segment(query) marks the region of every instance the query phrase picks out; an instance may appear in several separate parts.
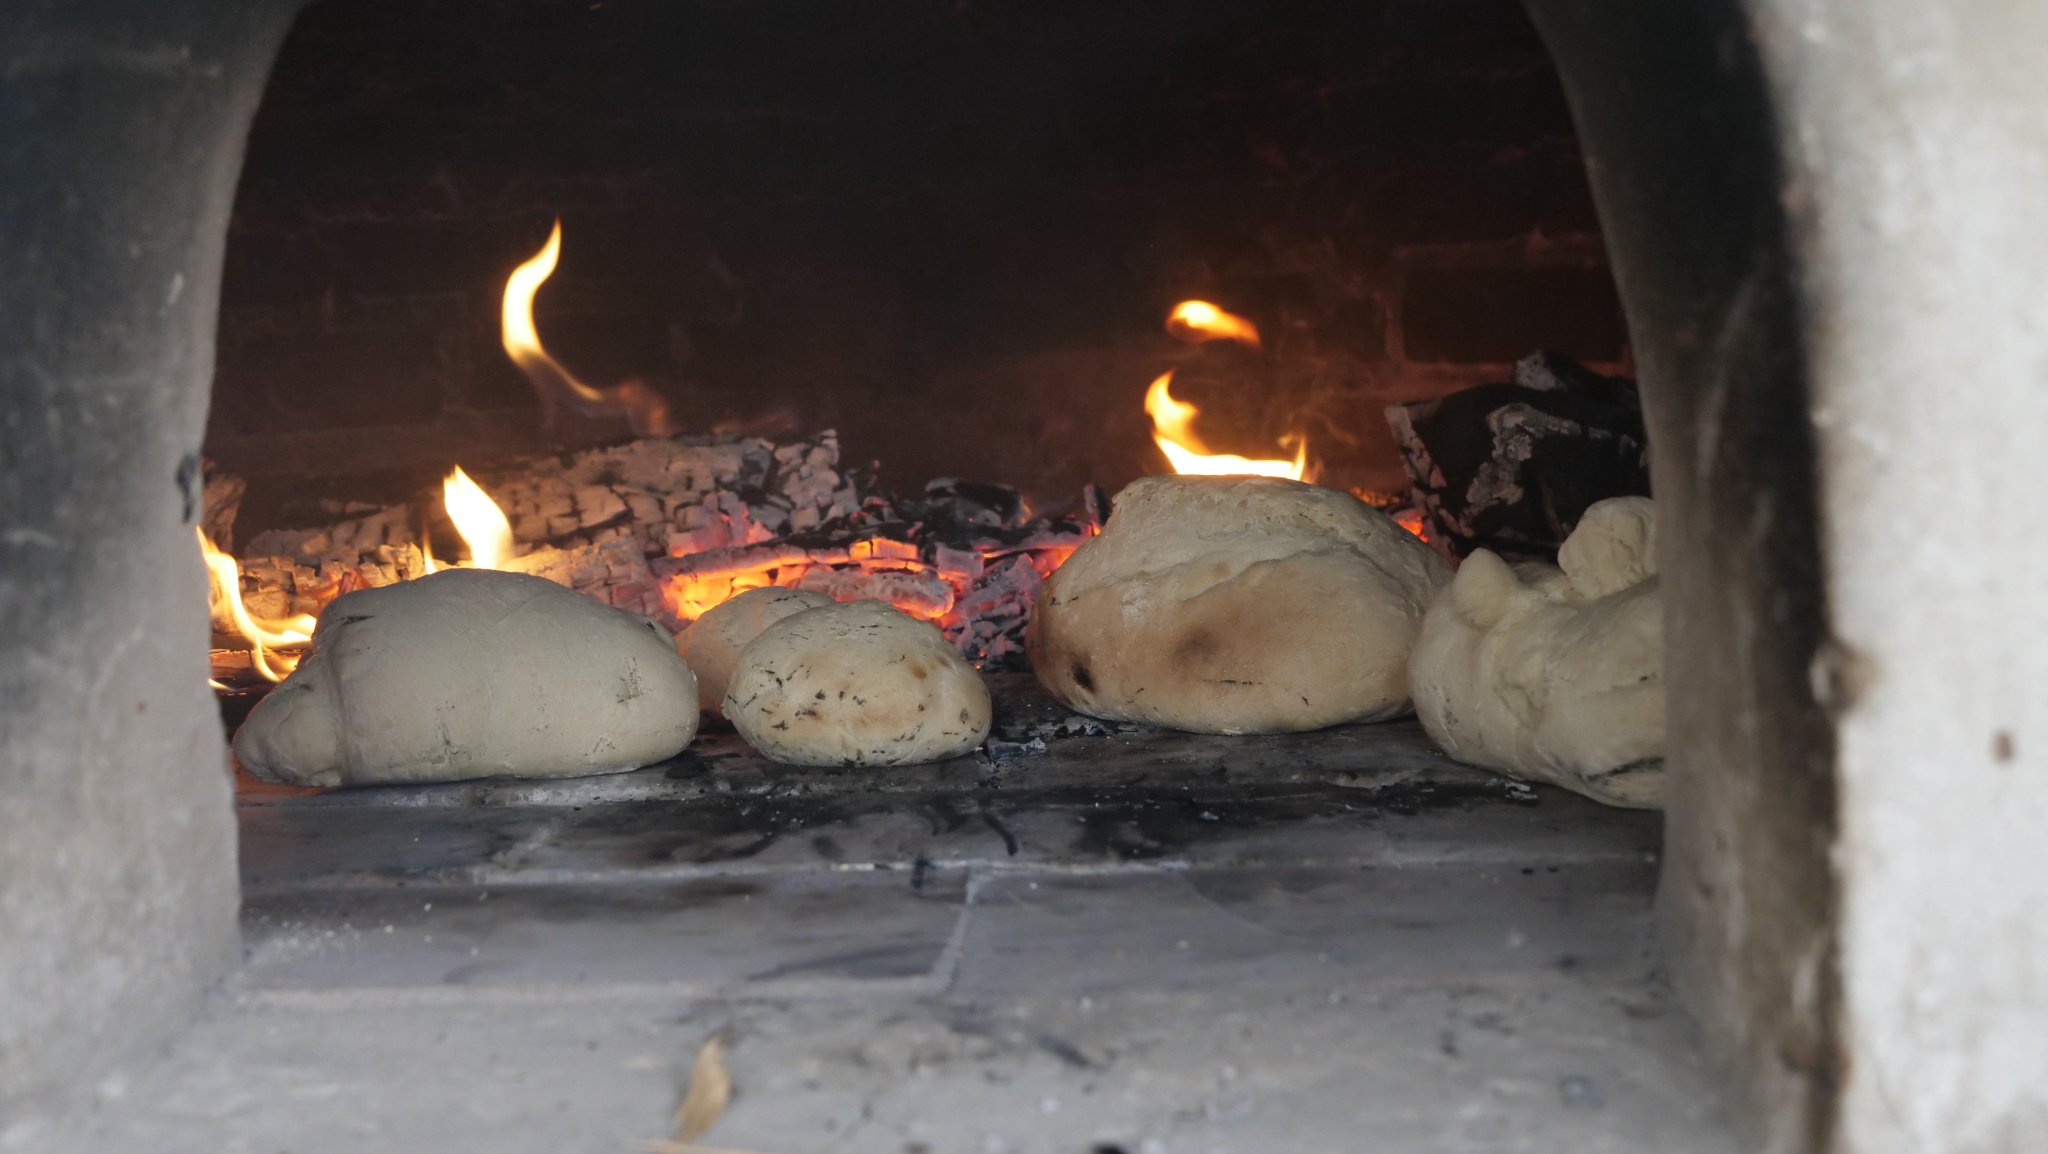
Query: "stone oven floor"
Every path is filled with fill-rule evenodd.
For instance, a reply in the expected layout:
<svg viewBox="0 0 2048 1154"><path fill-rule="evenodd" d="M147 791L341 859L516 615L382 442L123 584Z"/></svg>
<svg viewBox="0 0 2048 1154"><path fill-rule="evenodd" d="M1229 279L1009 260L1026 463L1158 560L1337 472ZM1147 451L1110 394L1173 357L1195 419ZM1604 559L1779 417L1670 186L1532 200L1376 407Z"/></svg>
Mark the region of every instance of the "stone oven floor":
<svg viewBox="0 0 2048 1154"><path fill-rule="evenodd" d="M246 965L203 1020L154 1065L105 1083L96 1112L51 1135L48 1149L207 1154L638 1151L665 1137L694 1053L716 1031L729 1037L734 1102L702 1143L755 1154L1068 1154L1520 1152L1726 1154L1734 1151L1686 1023L1656 979L1647 946L1659 821L1466 770L1434 753L1411 722L1280 738L1223 739L1143 731L1054 739L1046 753L890 771L795 771L759 763L728 733L670 765L598 780L243 795ZM1021 738L1056 714L1021 678L996 678L1004 732Z"/></svg>

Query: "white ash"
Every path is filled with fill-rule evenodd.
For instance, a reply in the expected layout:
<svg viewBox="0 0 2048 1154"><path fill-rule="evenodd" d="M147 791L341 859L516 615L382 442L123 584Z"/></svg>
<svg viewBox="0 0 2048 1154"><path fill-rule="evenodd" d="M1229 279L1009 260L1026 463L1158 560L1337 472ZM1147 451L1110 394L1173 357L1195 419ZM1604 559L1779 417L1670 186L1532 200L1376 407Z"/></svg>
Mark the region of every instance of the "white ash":
<svg viewBox="0 0 2048 1154"><path fill-rule="evenodd" d="M286 557L313 568L331 560L354 564L357 558L389 546L418 545L418 538L412 527L416 519L410 507L401 505L378 509L319 527L290 530L272 530L259 534L244 545L241 551L253 556Z"/></svg>
<svg viewBox="0 0 2048 1154"><path fill-rule="evenodd" d="M1069 717L1034 721L1023 732L1028 734L1028 741L1058 740L1067 738L1107 736L1141 731L1146 727L1133 723L1103 721L1076 714Z"/></svg>
<svg viewBox="0 0 2048 1154"><path fill-rule="evenodd" d="M1005 758L1036 755L1046 743L1086 737L1100 737L1142 732L1147 728L1133 723L1103 721L1074 712L1050 696L1027 674L997 674L992 683L998 707L992 723L989 749Z"/></svg>
<svg viewBox="0 0 2048 1154"><path fill-rule="evenodd" d="M991 735L983 744L983 753L990 765L1001 766L1009 761L1040 756L1049 752L1049 743L1084 737L1100 737L1139 732L1146 727L1130 723L1102 721L1079 714L1061 716L1013 715L999 715L994 723ZM1052 708L1065 710L1053 704Z"/></svg>
<svg viewBox="0 0 2048 1154"><path fill-rule="evenodd" d="M534 552L513 558L503 565L504 569L536 575L583 593L613 607L647 617L666 618L660 586L653 577L646 560L634 542L623 538L565 549L544 546Z"/></svg>
<svg viewBox="0 0 2048 1154"><path fill-rule="evenodd" d="M967 657L981 666L1023 656L1023 631L1044 581L1025 555L1013 555L1002 559L973 579L955 607L963 630L955 642Z"/></svg>
<svg viewBox="0 0 2048 1154"><path fill-rule="evenodd" d="M1034 738L1025 742L1013 742L992 738L984 742L983 753L990 762L998 765L1022 757L1041 756L1049 751L1044 738Z"/></svg>
<svg viewBox="0 0 2048 1154"><path fill-rule="evenodd" d="M316 615L337 593L351 589L381 587L426 575L426 559L417 545L409 543L401 545L380 545L348 557L331 556L302 559L287 556L253 555L240 558L243 600L250 613L258 619L275 620L302 614ZM223 619L216 619L215 631L232 632L232 627Z"/></svg>

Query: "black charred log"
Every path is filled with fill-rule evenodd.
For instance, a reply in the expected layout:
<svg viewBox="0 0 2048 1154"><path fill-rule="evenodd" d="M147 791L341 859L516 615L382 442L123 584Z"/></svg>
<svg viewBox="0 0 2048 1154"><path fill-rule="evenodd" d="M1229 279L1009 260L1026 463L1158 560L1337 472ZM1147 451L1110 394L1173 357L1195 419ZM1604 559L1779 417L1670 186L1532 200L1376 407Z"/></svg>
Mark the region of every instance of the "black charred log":
<svg viewBox="0 0 2048 1154"><path fill-rule="evenodd" d="M1626 378L1602 376L1561 355L1540 352L1518 363L1513 382L1480 385L1434 400L1390 407L1386 413L1412 483L1415 505L1422 511L1433 539L1445 541L1460 557L1482 547L1510 557L1550 559L1590 504L1609 497L1649 494L1647 439L1636 382Z"/></svg>

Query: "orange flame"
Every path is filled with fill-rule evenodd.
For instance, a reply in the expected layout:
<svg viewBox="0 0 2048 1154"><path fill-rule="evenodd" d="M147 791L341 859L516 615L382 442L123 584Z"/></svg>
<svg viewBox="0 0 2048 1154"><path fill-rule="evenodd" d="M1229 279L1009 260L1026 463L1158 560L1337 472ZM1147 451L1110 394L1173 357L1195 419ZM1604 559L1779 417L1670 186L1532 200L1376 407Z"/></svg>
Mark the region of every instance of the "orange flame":
<svg viewBox="0 0 2048 1154"><path fill-rule="evenodd" d="M501 323L502 343L509 356L530 378L545 372L591 400L599 399L595 391L583 386L545 351L538 336L532 313L533 300L542 284L552 275L558 264L561 241L561 226L558 218L547 242L535 256L516 268L508 279L503 297Z"/></svg>
<svg viewBox="0 0 2048 1154"><path fill-rule="evenodd" d="M625 412L637 436L667 436L678 431L670 417L667 400L643 382L634 379L602 390L583 383L545 350L538 335L532 312L534 297L558 266L563 228L558 218L547 242L535 256L516 268L506 282L501 311L501 342L510 359L524 372L548 408L560 397L584 411L594 413Z"/></svg>
<svg viewBox="0 0 2048 1154"><path fill-rule="evenodd" d="M1246 318L1227 312L1209 302L1198 300L1186 300L1177 304L1167 318L1166 326L1169 333L1178 339L1194 343L1216 340L1231 340L1257 350L1261 346L1260 334L1256 326Z"/></svg>
<svg viewBox="0 0 2048 1154"><path fill-rule="evenodd" d="M298 654L268 653L270 647L303 645L311 641L316 621L312 616L298 615L276 623L259 622L246 608L241 598L239 566L234 558L218 550L202 530L196 529L203 559L209 573L213 603L224 610L236 629L251 645L252 668L268 681L279 682L296 667L299 659Z"/></svg>
<svg viewBox="0 0 2048 1154"><path fill-rule="evenodd" d="M1154 422L1154 441L1168 459L1176 473L1207 475L1251 475L1303 480L1307 472L1307 448L1305 440L1298 441L1295 460L1252 459L1237 455L1206 453L1204 443L1192 433L1191 424L1199 409L1172 397L1169 390L1173 374L1168 371L1153 382L1146 396L1145 409Z"/></svg>
<svg viewBox="0 0 2048 1154"><path fill-rule="evenodd" d="M444 480L444 508L469 550L471 568L498 569L513 555L513 534L507 517L494 500L458 466ZM429 572L440 568L427 556Z"/></svg>

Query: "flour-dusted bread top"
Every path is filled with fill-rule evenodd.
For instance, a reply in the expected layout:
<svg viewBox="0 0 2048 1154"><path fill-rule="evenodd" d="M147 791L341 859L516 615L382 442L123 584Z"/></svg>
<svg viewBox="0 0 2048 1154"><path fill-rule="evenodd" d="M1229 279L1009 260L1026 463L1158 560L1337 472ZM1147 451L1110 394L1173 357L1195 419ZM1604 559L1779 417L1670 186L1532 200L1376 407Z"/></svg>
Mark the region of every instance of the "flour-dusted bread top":
<svg viewBox="0 0 2048 1154"><path fill-rule="evenodd" d="M662 627L538 577L486 570L455 569L407 582L342 595L323 612L308 657L250 715L233 740L240 764L262 779L299 785L448 781L489 776L558 777L626 770L669 758L688 746L697 725L697 681Z"/></svg>
<svg viewBox="0 0 2048 1154"><path fill-rule="evenodd" d="M1063 596L1076 596L1107 584L1122 584L1140 593L1169 589L1183 596L1226 581L1254 565L1307 552L1347 551L1365 560L1403 590L1426 601L1451 575L1447 562L1386 515L1344 492L1278 478L1167 475L1141 478L1115 496L1114 513L1101 534L1078 550L1056 574ZM1170 574L1172 585L1153 580Z"/></svg>
<svg viewBox="0 0 2048 1154"><path fill-rule="evenodd" d="M882 766L937 761L971 752L986 739L991 721L991 701L981 677L935 627L875 600L826 605L786 617L761 633L741 653L723 703L725 714L742 736L763 755L786 764L810 766Z"/></svg>

